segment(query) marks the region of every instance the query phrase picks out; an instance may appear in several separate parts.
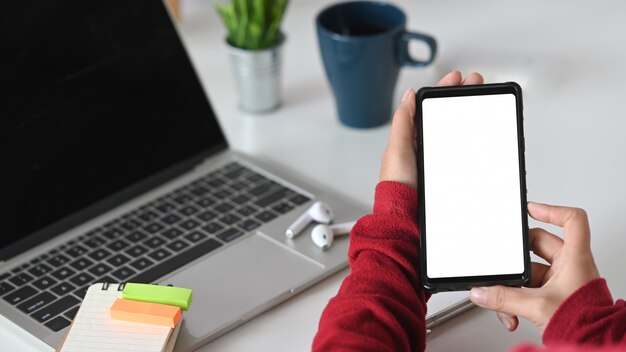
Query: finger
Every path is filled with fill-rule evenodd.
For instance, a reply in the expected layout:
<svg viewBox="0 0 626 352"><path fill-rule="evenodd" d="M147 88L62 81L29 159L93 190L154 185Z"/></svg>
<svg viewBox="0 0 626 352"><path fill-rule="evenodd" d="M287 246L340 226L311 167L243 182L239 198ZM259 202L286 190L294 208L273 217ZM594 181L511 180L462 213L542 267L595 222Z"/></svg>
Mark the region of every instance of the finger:
<svg viewBox="0 0 626 352"><path fill-rule="evenodd" d="M491 287L474 287L470 292L470 298L473 303L484 308L526 318L529 319L530 309L535 306L529 301L533 298L528 294L531 289L525 289L513 287L499 286L493 286Z"/></svg>
<svg viewBox="0 0 626 352"><path fill-rule="evenodd" d="M445 75L437 84L437 86L456 86L461 84L462 76L461 72L457 70L454 70Z"/></svg>
<svg viewBox="0 0 626 352"><path fill-rule="evenodd" d="M529 283L529 287L534 288L538 288L542 286L548 278L547 279L546 275L550 268L550 266L541 263L531 262L531 279Z"/></svg>
<svg viewBox="0 0 626 352"><path fill-rule="evenodd" d="M530 248L535 254L544 259L550 263L553 263L555 258L562 249L564 243L561 238L541 228L534 228L529 230Z"/></svg>
<svg viewBox="0 0 626 352"><path fill-rule="evenodd" d="M463 85L474 85L483 84L484 82L483 76L476 72L473 72L464 79L461 83Z"/></svg>
<svg viewBox="0 0 626 352"><path fill-rule="evenodd" d="M414 123L415 107L415 93L411 88L405 92L402 102L394 114L390 132L389 140L383 156L380 178L381 181L394 181L403 183L413 188L417 188L417 173L415 159L416 148L415 143L415 127Z"/></svg>
<svg viewBox="0 0 626 352"><path fill-rule="evenodd" d="M519 324L519 320L518 320L517 316L502 312L496 312L496 314L501 323L504 325L507 330L512 332L516 330Z"/></svg>
<svg viewBox="0 0 626 352"><path fill-rule="evenodd" d="M563 228L564 232L564 243L569 242L573 248L583 251L590 251L590 233L588 219L586 212L582 209L569 207L555 206L540 203L528 202L528 213L536 220L552 224Z"/></svg>
<svg viewBox="0 0 626 352"><path fill-rule="evenodd" d="M394 114L388 142L388 149L396 151L403 151L414 145L413 139L415 135L414 131L415 101L415 93L413 89L409 89L404 93L402 102Z"/></svg>

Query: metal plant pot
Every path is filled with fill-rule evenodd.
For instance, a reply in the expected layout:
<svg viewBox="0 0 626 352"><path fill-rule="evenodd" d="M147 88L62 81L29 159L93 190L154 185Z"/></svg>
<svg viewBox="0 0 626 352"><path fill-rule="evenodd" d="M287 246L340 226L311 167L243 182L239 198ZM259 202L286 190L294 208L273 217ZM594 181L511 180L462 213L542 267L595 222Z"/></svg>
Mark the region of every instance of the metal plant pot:
<svg viewBox="0 0 626 352"><path fill-rule="evenodd" d="M281 38L281 41L274 47L262 50L250 50L242 49L232 46L227 42L237 84L239 93L239 102L241 109L250 112L257 113L270 111L278 107L280 103L280 91L281 49L284 39Z"/></svg>

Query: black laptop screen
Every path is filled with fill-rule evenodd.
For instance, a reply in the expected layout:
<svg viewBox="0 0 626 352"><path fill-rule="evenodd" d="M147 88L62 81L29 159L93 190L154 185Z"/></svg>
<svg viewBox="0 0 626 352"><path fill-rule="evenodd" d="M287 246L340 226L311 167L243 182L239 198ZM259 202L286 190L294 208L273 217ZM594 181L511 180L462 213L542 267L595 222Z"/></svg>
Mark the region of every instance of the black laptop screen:
<svg viewBox="0 0 626 352"><path fill-rule="evenodd" d="M170 175L170 171L226 145L225 140L206 97L161 0L109 0L105 1L27 0L5 2L0 13L0 259L6 259L18 251L55 234L86 218L76 215L88 208L112 206L112 195L119 204L130 185L137 192L148 179L156 181L155 175Z"/></svg>

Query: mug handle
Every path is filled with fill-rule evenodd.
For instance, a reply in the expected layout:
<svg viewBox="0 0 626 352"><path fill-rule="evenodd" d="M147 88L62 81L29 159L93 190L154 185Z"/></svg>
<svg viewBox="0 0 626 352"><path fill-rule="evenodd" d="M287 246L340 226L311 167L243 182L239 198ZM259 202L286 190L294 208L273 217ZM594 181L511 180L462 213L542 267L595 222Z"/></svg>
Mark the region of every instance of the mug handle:
<svg viewBox="0 0 626 352"><path fill-rule="evenodd" d="M437 45L436 40L432 37L427 35L414 32L404 32L400 38L401 42L399 48L400 46L400 61L402 65L411 66L415 67L426 66L433 62L437 52ZM425 42L429 46L430 50L430 56L427 60L423 61L417 60L411 57L409 53L409 42L412 40L419 40Z"/></svg>

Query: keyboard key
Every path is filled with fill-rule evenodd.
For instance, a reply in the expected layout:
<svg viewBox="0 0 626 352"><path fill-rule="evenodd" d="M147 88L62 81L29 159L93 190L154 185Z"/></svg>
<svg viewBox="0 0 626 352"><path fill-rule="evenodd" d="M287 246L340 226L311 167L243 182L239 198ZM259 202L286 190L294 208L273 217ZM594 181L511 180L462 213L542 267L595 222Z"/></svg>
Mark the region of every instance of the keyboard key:
<svg viewBox="0 0 626 352"><path fill-rule="evenodd" d="M198 242L202 240L207 237L207 236L203 234L198 231L194 231L189 234L183 237L186 239L194 243Z"/></svg>
<svg viewBox="0 0 626 352"><path fill-rule="evenodd" d="M149 222L155 220L157 217L158 219L158 214L152 211L147 210L142 212L137 217L145 222Z"/></svg>
<svg viewBox="0 0 626 352"><path fill-rule="evenodd" d="M269 211L263 211L261 212L255 216L257 219L263 222L268 222L276 218L276 215Z"/></svg>
<svg viewBox="0 0 626 352"><path fill-rule="evenodd" d="M239 205L246 203L247 201L251 199L251 198L245 195L241 194L231 199L233 202Z"/></svg>
<svg viewBox="0 0 626 352"><path fill-rule="evenodd" d="M61 266L69 262L70 260L69 258L61 254L60 254L51 258L48 262L48 264L53 265L51 266L57 267Z"/></svg>
<svg viewBox="0 0 626 352"><path fill-rule="evenodd" d="M223 229L223 226L215 222L211 222L213 223L210 223L201 229L211 234L217 233L219 231Z"/></svg>
<svg viewBox="0 0 626 352"><path fill-rule="evenodd" d="M82 287L74 291L73 294L77 297L82 300L84 298L89 287L89 285Z"/></svg>
<svg viewBox="0 0 626 352"><path fill-rule="evenodd" d="M171 252L168 251L162 248L161 248L154 251L147 255L149 256L155 260L159 261L164 259L171 255Z"/></svg>
<svg viewBox="0 0 626 352"><path fill-rule="evenodd" d="M94 281L94 283L116 283L119 281L109 276L103 276Z"/></svg>
<svg viewBox="0 0 626 352"><path fill-rule="evenodd" d="M237 191L240 191L250 186L246 183L241 181L238 181L230 185L231 188Z"/></svg>
<svg viewBox="0 0 626 352"><path fill-rule="evenodd" d="M252 206L248 205L246 205L236 210L236 212L245 217L249 216L257 212L258 209Z"/></svg>
<svg viewBox="0 0 626 352"><path fill-rule="evenodd" d="M113 269L109 266L103 263L98 263L89 269L89 272L96 276L96 277L101 276Z"/></svg>
<svg viewBox="0 0 626 352"><path fill-rule="evenodd" d="M155 248L160 246L165 243L165 241L159 237L154 236L143 242L143 244L151 248Z"/></svg>
<svg viewBox="0 0 626 352"><path fill-rule="evenodd" d="M249 193L257 197L262 195L267 192L271 189L268 183L264 183L253 188L249 191Z"/></svg>
<svg viewBox="0 0 626 352"><path fill-rule="evenodd" d="M71 296L66 296L62 298L37 311L31 315L32 317L40 322L44 322L65 311L74 306L80 302L79 300Z"/></svg>
<svg viewBox="0 0 626 352"><path fill-rule="evenodd" d="M137 257L147 252L147 249L144 247L140 245L137 245L124 252L126 253L132 257Z"/></svg>
<svg viewBox="0 0 626 352"><path fill-rule="evenodd" d="M111 273L111 275L112 275L121 281L125 281L130 277L135 274L135 271L127 267L123 267Z"/></svg>
<svg viewBox="0 0 626 352"><path fill-rule="evenodd" d="M209 190L206 188L202 186L198 186L191 189L190 192L191 193L197 196L200 196L206 194Z"/></svg>
<svg viewBox="0 0 626 352"><path fill-rule="evenodd" d="M25 264L23 264L17 267L12 270L11 269L11 273L16 274L22 271L28 267L30 265L27 263ZM42 258L43 256L39 257Z"/></svg>
<svg viewBox="0 0 626 352"><path fill-rule="evenodd" d="M238 225L240 228L246 231L251 231L255 229L261 225L260 223L251 219L248 219Z"/></svg>
<svg viewBox="0 0 626 352"><path fill-rule="evenodd" d="M17 286L21 286L33 280L33 277L25 273L21 273L9 279L10 282Z"/></svg>
<svg viewBox="0 0 626 352"><path fill-rule="evenodd" d="M197 218L206 222L206 221L210 221L214 219L217 214L211 211L207 210L197 215Z"/></svg>
<svg viewBox="0 0 626 352"><path fill-rule="evenodd" d="M121 227L127 231L131 231L137 228L142 225L142 223L136 220L132 219L128 220L127 220L120 225Z"/></svg>
<svg viewBox="0 0 626 352"><path fill-rule="evenodd" d="M171 240L183 234L183 231L175 227L173 227L162 232L162 236L170 240Z"/></svg>
<svg viewBox="0 0 626 352"><path fill-rule="evenodd" d="M307 197L300 194L298 194L295 196L290 198L289 200L294 203L298 205L304 204L310 200L311 199Z"/></svg>
<svg viewBox="0 0 626 352"><path fill-rule="evenodd" d="M63 317L59 316L55 317L57 318L52 319L44 324L47 327L53 331L57 332L70 325L72 323L71 322Z"/></svg>
<svg viewBox="0 0 626 352"><path fill-rule="evenodd" d="M78 270L83 270L87 268L92 265L93 265L93 262L90 260L86 258L80 258L71 263L69 265Z"/></svg>
<svg viewBox="0 0 626 352"><path fill-rule="evenodd" d="M139 231L135 231L126 236L126 240L131 242L132 243L136 243L142 240L142 239L146 238L146 235Z"/></svg>
<svg viewBox="0 0 626 352"><path fill-rule="evenodd" d="M131 266L136 269L140 271L153 264L154 262L150 260L147 258L140 258L130 263Z"/></svg>
<svg viewBox="0 0 626 352"><path fill-rule="evenodd" d="M90 253L88 256L93 259L98 261L103 259L111 255L111 252L107 251L106 249L100 248Z"/></svg>
<svg viewBox="0 0 626 352"><path fill-rule="evenodd" d="M28 270L28 272L35 276L41 276L45 274L50 272L53 269L45 264L37 264L37 265Z"/></svg>
<svg viewBox="0 0 626 352"><path fill-rule="evenodd" d="M184 249L189 246L186 242L179 239L167 245L168 248L175 252L178 252Z"/></svg>
<svg viewBox="0 0 626 352"><path fill-rule="evenodd" d="M219 220L223 223L229 225L231 225L235 223L240 220L242 219L237 216L232 214L227 214L227 215L220 217Z"/></svg>
<svg viewBox="0 0 626 352"><path fill-rule="evenodd" d="M151 234L158 232L163 229L163 225L160 224L155 222L145 227L144 228L145 231Z"/></svg>
<svg viewBox="0 0 626 352"><path fill-rule="evenodd" d="M80 256L86 253L87 251L84 247L78 246L76 246L66 251L66 253L75 258Z"/></svg>
<svg viewBox="0 0 626 352"><path fill-rule="evenodd" d="M226 199L230 197L232 193L225 190L216 190L212 195L217 199Z"/></svg>
<svg viewBox="0 0 626 352"><path fill-rule="evenodd" d="M191 201L192 199L192 197L188 195L184 194L182 194L174 197L173 200L177 203L182 205L187 203Z"/></svg>
<svg viewBox="0 0 626 352"><path fill-rule="evenodd" d="M76 287L71 284L66 282L62 282L52 288L51 287L51 291L60 296L62 296L74 290L75 288Z"/></svg>
<svg viewBox="0 0 626 352"><path fill-rule="evenodd" d="M98 236L94 237L92 237L85 241L84 244L90 248L94 249L95 248L99 247L106 242L102 237Z"/></svg>
<svg viewBox="0 0 626 352"><path fill-rule="evenodd" d="M162 213L166 213L164 214L171 212L175 207L174 205L168 202L165 202L161 204L157 206L156 205L156 209Z"/></svg>
<svg viewBox="0 0 626 352"><path fill-rule="evenodd" d="M205 196L205 197L196 202L196 204L203 208L205 208L209 207L215 203L211 198Z"/></svg>
<svg viewBox="0 0 626 352"><path fill-rule="evenodd" d="M57 281L47 276L38 279L32 282L32 285L40 289L41 290L45 290L55 284L56 284Z"/></svg>
<svg viewBox="0 0 626 352"><path fill-rule="evenodd" d="M124 234L124 233L121 229L117 228L111 228L103 233L103 237L104 236L109 239L113 239L118 237Z"/></svg>
<svg viewBox="0 0 626 352"><path fill-rule="evenodd" d="M41 308L50 303L56 299L56 297L50 293L46 292L43 292L25 301L16 307L25 313L29 314Z"/></svg>
<svg viewBox="0 0 626 352"><path fill-rule="evenodd" d="M170 225L174 224L181 220L182 218L178 216L173 214L169 214L160 220L169 225Z"/></svg>
<svg viewBox="0 0 626 352"><path fill-rule="evenodd" d="M63 280L74 274L76 272L69 268L62 268L58 270L52 273L53 274L51 275L60 280Z"/></svg>
<svg viewBox="0 0 626 352"><path fill-rule="evenodd" d="M25 286L3 297L6 301L14 305L19 303L32 296L38 292L35 289L30 286Z"/></svg>
<svg viewBox="0 0 626 352"><path fill-rule="evenodd" d="M246 169L242 167L240 167L226 173L225 176L226 177L230 179L235 179L237 178L246 172Z"/></svg>
<svg viewBox="0 0 626 352"><path fill-rule="evenodd" d="M121 239L119 239L107 245L107 247L114 251L120 251L129 247L129 243Z"/></svg>
<svg viewBox="0 0 626 352"><path fill-rule="evenodd" d="M15 286L12 285L6 282L0 282L0 295L3 295L15 289Z"/></svg>
<svg viewBox="0 0 626 352"><path fill-rule="evenodd" d="M209 239L206 241L202 242L190 247L189 249L174 256L139 274L132 279L132 282L145 283L151 283L163 276L169 273L222 246L222 244L213 239Z"/></svg>
<svg viewBox="0 0 626 352"><path fill-rule="evenodd" d="M198 209L192 206L188 205L180 209L179 210L180 213L186 215L186 216L190 216L199 211L198 210Z"/></svg>
<svg viewBox="0 0 626 352"><path fill-rule="evenodd" d="M79 273L70 279L69 281L78 286L86 285L91 283L95 278L92 276L86 273Z"/></svg>
<svg viewBox="0 0 626 352"><path fill-rule="evenodd" d="M212 178L206 182L207 184L214 188L217 188L225 184L227 182L219 178Z"/></svg>
<svg viewBox="0 0 626 352"><path fill-rule="evenodd" d="M283 202L279 204L272 207L273 210L281 214L284 214L288 212L294 208L286 202Z"/></svg>
<svg viewBox="0 0 626 352"><path fill-rule="evenodd" d="M246 179L254 183L260 183L268 180L267 179L267 178L259 174L254 173L247 176L246 175Z"/></svg>
<svg viewBox="0 0 626 352"><path fill-rule="evenodd" d="M73 320L80 307L81 306L77 306L62 314L66 317L71 320ZM57 319L56 317L55 319Z"/></svg>
<svg viewBox="0 0 626 352"><path fill-rule="evenodd" d="M8 272L6 272L0 275L0 281L3 280L8 279L6 278L10 277L11 274Z"/></svg>
<svg viewBox="0 0 626 352"><path fill-rule="evenodd" d="M118 267L124 264L130 260L129 258L122 254L117 254L107 259L107 262L114 266L114 267Z"/></svg>
<svg viewBox="0 0 626 352"><path fill-rule="evenodd" d="M179 226L183 228L188 231L189 231L195 228L200 225L200 223L194 220L190 219L187 220L179 224Z"/></svg>
<svg viewBox="0 0 626 352"><path fill-rule="evenodd" d="M234 240L244 235L244 232L234 228L230 228L217 235L217 237L226 242L229 242Z"/></svg>
<svg viewBox="0 0 626 352"><path fill-rule="evenodd" d="M214 208L217 212L221 213L225 213L233 209L234 207L228 203L222 203Z"/></svg>
<svg viewBox="0 0 626 352"><path fill-rule="evenodd" d="M256 201L255 204L260 207L266 207L280 200L284 199L284 197L288 190L287 188L282 188L278 190L271 193Z"/></svg>

